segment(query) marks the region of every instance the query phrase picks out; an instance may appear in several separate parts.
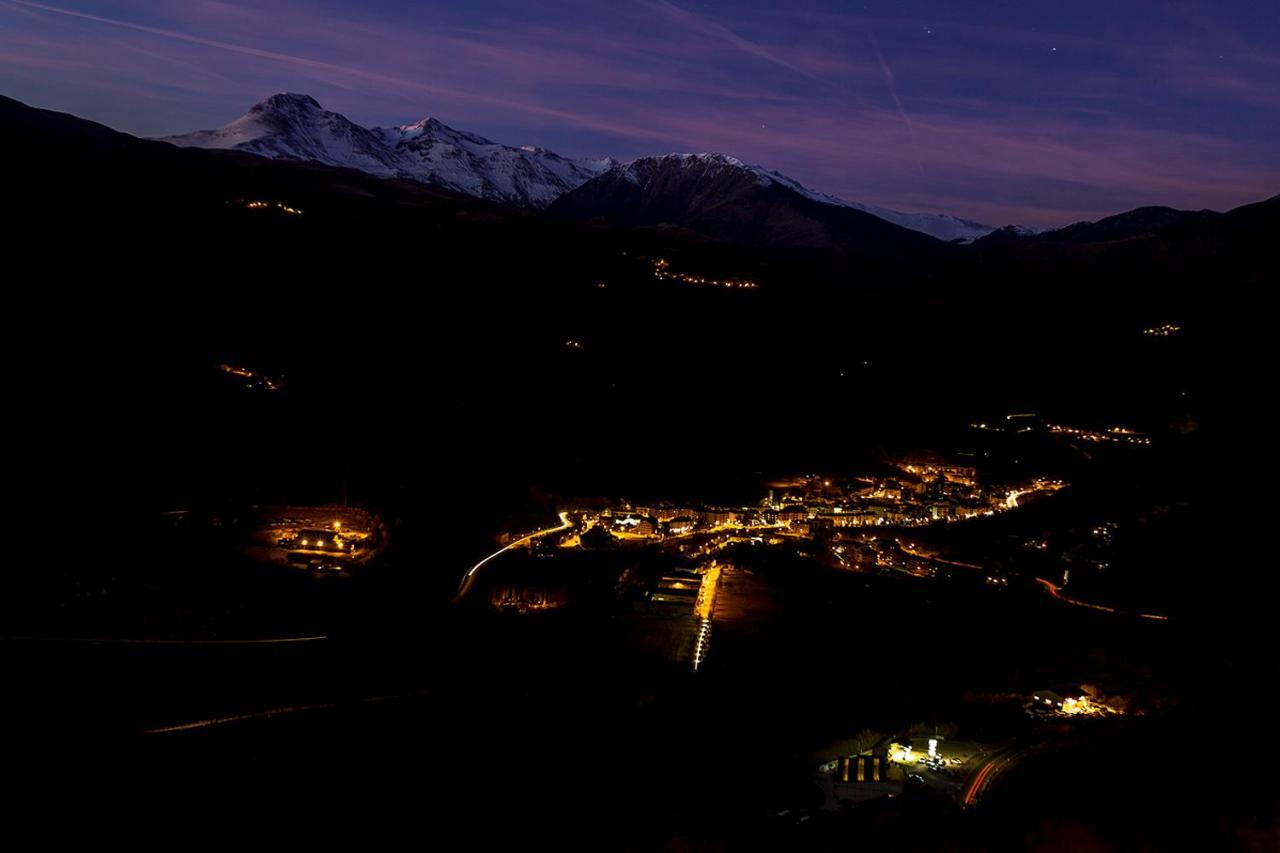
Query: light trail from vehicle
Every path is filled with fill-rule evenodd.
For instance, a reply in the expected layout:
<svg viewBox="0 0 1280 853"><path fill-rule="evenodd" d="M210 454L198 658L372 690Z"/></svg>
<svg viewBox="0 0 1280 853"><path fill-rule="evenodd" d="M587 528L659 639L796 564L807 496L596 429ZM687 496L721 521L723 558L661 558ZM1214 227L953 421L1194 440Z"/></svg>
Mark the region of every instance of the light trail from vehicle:
<svg viewBox="0 0 1280 853"><path fill-rule="evenodd" d="M572 527L573 523L569 518L568 513L563 511L558 514L562 524L554 527L536 531L510 543L479 561L467 571L459 585L459 589L453 600L455 604L461 601L469 591L474 580L475 575L484 565L506 552L542 536L566 530Z"/></svg>
<svg viewBox="0 0 1280 853"><path fill-rule="evenodd" d="M164 734L181 732L258 719L265 719L276 716L334 708L337 704L331 703L313 705L273 708L262 711L230 716L200 720L179 724L144 730L141 734Z"/></svg>
<svg viewBox="0 0 1280 853"><path fill-rule="evenodd" d="M902 543L900 539L894 539L902 553L922 559L930 560L940 564L972 570L983 571L983 566L977 564L948 559L929 553L921 551L909 543Z"/></svg>
<svg viewBox="0 0 1280 853"><path fill-rule="evenodd" d="M974 805L985 793L995 776L1001 774L1020 761L1031 751L1035 748L1034 746L1009 747L992 755L974 776L965 791L961 804L966 807Z"/></svg>
<svg viewBox="0 0 1280 853"><path fill-rule="evenodd" d="M419 690L406 693L383 695L362 698L343 703L336 702L297 706L283 706L254 712L200 720L143 730L141 734L148 735L177 733L225 725L234 723L337 708L346 705L372 704L425 695L430 691Z"/></svg>
<svg viewBox="0 0 1280 853"><path fill-rule="evenodd" d="M1115 614L1120 612L1117 608L1084 601L1070 597L1061 594L1059 586L1046 579L1036 577L1035 580L1046 588L1052 597L1065 603L1098 611ZM1169 617L1163 615L1147 613L1136 613L1141 618L1158 621L1169 621Z"/></svg>
<svg viewBox="0 0 1280 853"><path fill-rule="evenodd" d="M27 636L3 637L0 641L66 643L77 643L101 645L149 645L172 646L247 646L287 644L326 641L329 635L304 636L276 638L187 640L179 639L54 637Z"/></svg>
<svg viewBox="0 0 1280 853"><path fill-rule="evenodd" d="M973 804L996 765L996 759L992 757L984 766L973 779L968 788L963 799L963 805L968 806Z"/></svg>

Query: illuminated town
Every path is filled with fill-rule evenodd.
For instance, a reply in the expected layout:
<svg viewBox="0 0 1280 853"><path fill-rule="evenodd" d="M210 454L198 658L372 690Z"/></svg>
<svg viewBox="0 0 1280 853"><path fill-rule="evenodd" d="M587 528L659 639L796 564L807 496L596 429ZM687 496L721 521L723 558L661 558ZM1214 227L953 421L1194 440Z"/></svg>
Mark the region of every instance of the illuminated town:
<svg viewBox="0 0 1280 853"><path fill-rule="evenodd" d="M543 559L580 553L649 551L666 569L654 575L624 576L618 583L636 586L639 601L690 621L693 630L678 655L698 669L708 656L719 579L741 571L756 548L775 548L838 571L875 574L892 573L920 579L976 574L988 585L1007 588L1010 578L976 563L951 558L919 540L930 530L1016 511L1068 487L1062 480L1039 477L1020 483L984 485L973 467L931 460L922 454L895 459L883 475L838 477L810 474L770 483L764 497L755 505L688 504L661 500L641 503L624 500L561 504L556 525L501 533L502 548L473 565L462 577L454 603L463 602L485 572L496 572L520 552L532 556L539 567L536 580L508 574L489 588L488 601L494 608L528 613L568 607L573 597L564 579L549 580ZM1056 599L1078 605L1083 602L1060 595L1056 584L1033 578ZM1114 613L1117 609L1094 605L1097 610ZM919 531L904 539L907 530Z"/></svg>
<svg viewBox="0 0 1280 853"><path fill-rule="evenodd" d="M816 571L881 579L877 583L939 583L948 586L976 579L993 607L1024 607L1039 591L1052 602L1115 618L1168 621L1165 616L1088 602L1062 592L1063 584L954 558L928 543L933 533L1023 511L1070 491L1065 481L1046 477L1003 483L989 482L972 466L947 462L927 452L888 459L878 475L804 475L767 482L757 504L739 505L669 501L567 501L559 504L557 523L529 529L512 529L498 536L502 547L466 570L454 601L524 618L584 607L591 598L575 579L575 563L606 571L619 609L614 617L644 633L655 655L696 675L716 663L721 630L735 631L743 607L755 607L743 586L774 562L775 550L785 561L811 564ZM1100 724L1149 711L1130 691L1105 695L1092 683L1048 688L1028 684L1023 691L972 700L991 709L1019 709L1032 726L1009 724L1003 737L965 738L951 722L927 730L911 724L900 730L862 730L852 741L814 753L813 782L822 792L822 809L837 810L919 789L930 791L963 809L976 808L1003 776L1065 735L1053 723ZM1116 526L1107 524L1087 532L1094 541L1109 542ZM1032 550L1045 551L1046 542L1031 542Z"/></svg>

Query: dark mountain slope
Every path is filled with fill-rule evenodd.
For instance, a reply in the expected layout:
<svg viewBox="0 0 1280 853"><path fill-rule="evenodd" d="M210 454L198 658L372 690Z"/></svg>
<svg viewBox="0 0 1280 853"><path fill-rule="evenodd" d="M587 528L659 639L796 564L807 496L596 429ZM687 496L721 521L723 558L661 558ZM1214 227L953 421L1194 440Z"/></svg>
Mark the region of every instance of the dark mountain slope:
<svg viewBox="0 0 1280 853"><path fill-rule="evenodd" d="M1077 223L1058 230L1043 233L1032 238L1047 242L1093 243L1129 239L1157 234L1166 229L1190 223L1203 223L1214 219L1222 214L1209 210L1185 211L1164 207L1142 207L1127 212L1104 218L1095 222Z"/></svg>
<svg viewBox="0 0 1280 853"><path fill-rule="evenodd" d="M865 212L812 199L761 172L722 155L672 155L664 157L646 158L615 168L560 197L548 210L553 215L579 221L601 221L617 226L678 226L734 245L789 250L815 250L852 260L923 260L944 258L952 248L933 238L898 226Z"/></svg>

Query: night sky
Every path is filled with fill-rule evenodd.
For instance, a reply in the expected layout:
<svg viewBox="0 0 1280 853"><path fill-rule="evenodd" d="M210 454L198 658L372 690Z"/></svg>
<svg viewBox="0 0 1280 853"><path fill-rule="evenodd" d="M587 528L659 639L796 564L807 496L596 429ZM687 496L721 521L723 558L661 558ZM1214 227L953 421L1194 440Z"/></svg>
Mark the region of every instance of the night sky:
<svg viewBox="0 0 1280 853"><path fill-rule="evenodd" d="M240 2L201 0L0 0L0 93L43 107L67 111L138 135L160 135L222 125L274 91L303 92L364 125L403 124L428 116L506 143L543 145L565 154L628 157L674 151L721 151L786 173L819 190L898 209L948 212L993 224L1061 225L1149 204L1224 209L1280 193L1280 0L1026 0L855 2L724 2L500 0L352 0Z"/></svg>

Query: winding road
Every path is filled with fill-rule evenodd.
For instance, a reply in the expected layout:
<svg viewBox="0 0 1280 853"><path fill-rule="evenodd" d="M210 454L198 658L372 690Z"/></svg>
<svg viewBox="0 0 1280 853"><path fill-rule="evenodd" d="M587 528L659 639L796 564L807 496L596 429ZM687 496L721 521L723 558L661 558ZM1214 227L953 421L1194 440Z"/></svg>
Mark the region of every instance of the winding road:
<svg viewBox="0 0 1280 853"><path fill-rule="evenodd" d="M962 805L967 808L973 806L980 801L994 781L996 777L1023 759L1023 758L1039 744L1009 746L994 753L974 771L965 784L961 798Z"/></svg>
<svg viewBox="0 0 1280 853"><path fill-rule="evenodd" d="M1122 614L1117 608L1084 601L1063 595L1060 586L1043 578L1036 577L1035 581L1044 586L1052 597L1065 603L1106 613ZM1144 619L1159 621L1169 621L1168 616L1151 613L1136 612L1132 614Z"/></svg>
<svg viewBox="0 0 1280 853"><path fill-rule="evenodd" d="M559 512L561 524L557 526L536 531L512 542L482 559L469 569L461 580L458 591L453 600L455 604L461 601L469 591L479 570L486 564L502 554L537 538L570 529L573 525L567 512Z"/></svg>

